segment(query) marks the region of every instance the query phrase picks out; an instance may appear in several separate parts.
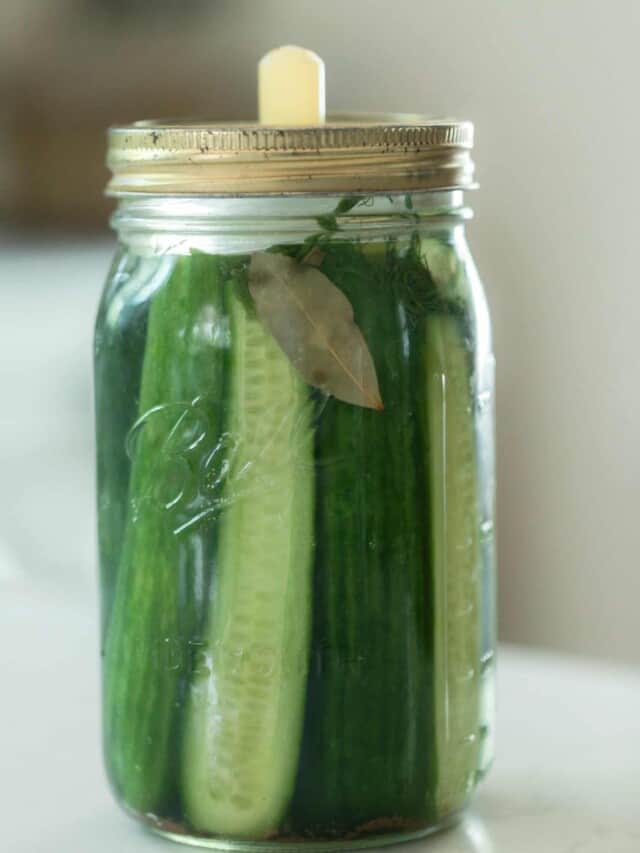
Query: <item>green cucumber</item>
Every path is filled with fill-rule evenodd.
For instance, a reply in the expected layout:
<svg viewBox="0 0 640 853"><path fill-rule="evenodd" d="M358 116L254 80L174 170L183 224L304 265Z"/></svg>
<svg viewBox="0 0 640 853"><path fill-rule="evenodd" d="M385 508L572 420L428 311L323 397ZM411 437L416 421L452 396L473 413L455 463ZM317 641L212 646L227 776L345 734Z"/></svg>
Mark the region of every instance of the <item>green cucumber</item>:
<svg viewBox="0 0 640 853"><path fill-rule="evenodd" d="M110 620L107 626L104 656L104 720L107 769L116 792L132 811L162 815L176 813L181 703L189 674L192 645L197 639L212 561L213 523L208 519L194 527L203 499L200 486L202 458L218 444L222 430L225 364L224 335L215 334L224 312L224 291L216 262L199 256L178 258L169 277L152 297L139 401L139 420L129 434L129 451L132 458L127 517Z"/></svg>
<svg viewBox="0 0 640 853"><path fill-rule="evenodd" d="M436 731L438 764L437 807L440 816L460 809L474 784L478 761L480 635L480 561L479 514L471 354L465 343L462 320L454 315L439 314L427 318L425 359L428 390L426 419L429 433L428 469L430 478L432 550L435 608L435 646L434 650Z"/></svg>
<svg viewBox="0 0 640 853"><path fill-rule="evenodd" d="M229 422L229 469L224 492L215 581L212 590L201 658L203 665L194 673L185 722L182 770L182 797L187 820L197 831L240 838L261 838L278 831L293 791L299 754L309 650L313 503L313 470L311 408L308 391L281 350L245 301L235 295L230 297L232 357Z"/></svg>
<svg viewBox="0 0 640 853"><path fill-rule="evenodd" d="M101 637L103 642L110 615L126 524L130 466L126 451L126 437L136 417L146 334L147 306L138 304L128 298L131 291L145 286L167 266L167 258L133 258L121 249L116 256L108 278L110 285L103 295L97 317L94 344L95 370L96 446L98 507L98 535L100 566L102 628Z"/></svg>
<svg viewBox="0 0 640 853"><path fill-rule="evenodd" d="M315 448L317 471L316 533L317 539L313 595L314 623L305 730L293 813L297 830L325 837L374 829L403 831L421 825L428 809L428 794L435 778L430 660L433 629L432 603L429 591L428 536L424 520L428 512L424 447L420 413L420 384L424 378L422 328L410 324L402 276L410 276L394 246L371 245L364 248L339 242L323 245L322 271L345 293L373 356L385 409L381 413L329 399L319 421Z"/></svg>

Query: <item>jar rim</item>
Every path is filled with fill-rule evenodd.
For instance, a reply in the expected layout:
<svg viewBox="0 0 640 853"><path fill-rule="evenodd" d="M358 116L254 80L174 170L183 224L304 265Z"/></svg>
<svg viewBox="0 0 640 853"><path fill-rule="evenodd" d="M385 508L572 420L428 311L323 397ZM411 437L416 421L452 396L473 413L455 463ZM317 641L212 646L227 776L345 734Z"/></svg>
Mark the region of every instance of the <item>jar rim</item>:
<svg viewBox="0 0 640 853"><path fill-rule="evenodd" d="M228 195L338 193L371 193L400 191L466 189L474 187L473 141L473 123L449 119L432 119L414 114L337 114L320 126L275 127L246 122L234 124L174 119L140 121L131 125L113 127L109 129L107 164L112 173L106 194L116 196L139 193Z"/></svg>

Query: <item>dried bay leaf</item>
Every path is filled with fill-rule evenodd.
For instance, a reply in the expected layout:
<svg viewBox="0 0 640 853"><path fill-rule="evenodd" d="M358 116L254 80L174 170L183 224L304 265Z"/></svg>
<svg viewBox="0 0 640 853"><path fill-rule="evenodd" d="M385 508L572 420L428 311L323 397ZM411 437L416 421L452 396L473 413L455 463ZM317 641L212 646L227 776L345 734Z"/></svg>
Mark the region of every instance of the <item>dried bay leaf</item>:
<svg viewBox="0 0 640 853"><path fill-rule="evenodd" d="M315 244L302 260L302 263L308 265L318 267L322 264L325 254L319 246Z"/></svg>
<svg viewBox="0 0 640 853"><path fill-rule="evenodd" d="M259 317L306 382L345 402L378 410L383 409L374 363L361 331L355 322L352 306L343 293L319 269L281 254L259 252L252 255L249 273L249 289Z"/></svg>

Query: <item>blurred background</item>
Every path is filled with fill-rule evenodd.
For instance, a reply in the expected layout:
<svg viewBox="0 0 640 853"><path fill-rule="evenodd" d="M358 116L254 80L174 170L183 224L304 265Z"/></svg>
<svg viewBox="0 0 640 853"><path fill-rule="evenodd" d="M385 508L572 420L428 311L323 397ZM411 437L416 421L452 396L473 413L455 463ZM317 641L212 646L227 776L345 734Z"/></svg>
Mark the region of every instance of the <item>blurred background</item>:
<svg viewBox="0 0 640 853"><path fill-rule="evenodd" d="M95 596L96 578L90 361L93 317L114 242L106 227L111 203L103 199L106 126L143 117L205 115L220 120L255 116L255 64L262 54L278 44L295 43L315 49L327 63L327 96L330 110L418 111L472 119L477 127L476 159L481 189L469 199L477 214L469 235L492 306L498 363L499 611L501 639L639 663L640 533L640 398L637 375L640 364L635 321L640 306L635 260L639 221L633 205L640 189L634 154L640 127L638 112L640 6L633 0L494 0L436 3L429 0L259 0L3 0L0 15L0 463L0 584L31 583L70 600Z"/></svg>

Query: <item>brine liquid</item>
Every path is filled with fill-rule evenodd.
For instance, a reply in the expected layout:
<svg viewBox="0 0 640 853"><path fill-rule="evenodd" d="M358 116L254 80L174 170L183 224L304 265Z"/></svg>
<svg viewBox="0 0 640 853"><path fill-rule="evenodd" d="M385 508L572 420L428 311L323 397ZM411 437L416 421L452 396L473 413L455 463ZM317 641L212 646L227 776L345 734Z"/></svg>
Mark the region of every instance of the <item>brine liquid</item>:
<svg viewBox="0 0 640 853"><path fill-rule="evenodd" d="M430 273L426 246L414 240L389 244L324 244L320 269L345 295L374 360L384 411L346 404L308 385L295 392L295 419L271 397L261 398L263 416L250 425L237 390L265 365L239 353L236 311L246 311L248 333L257 328L246 286L248 258L185 256L140 258L125 252L115 262L96 328L96 393L98 440L98 497L105 676L105 759L114 791L128 811L171 837L221 847L298 844L352 846L420 836L453 820L492 761L494 614L493 362L486 310L474 287L473 272L445 240L440 248L453 257L447 281ZM297 537L297 551L285 550L264 584L239 590L233 578L260 577L260 565L242 565L243 553L268 566L270 549ZM272 642L260 619L274 612L292 640ZM267 507L270 524L254 525L242 507ZM272 596L278 588L291 597L286 608ZM274 804L259 811L263 788ZM231 523L244 537L234 545ZM282 372L297 390L299 377ZM259 538L245 548L245 535Z"/></svg>

